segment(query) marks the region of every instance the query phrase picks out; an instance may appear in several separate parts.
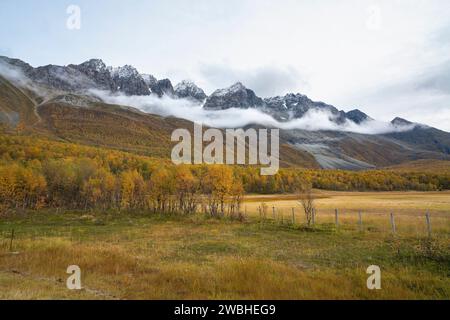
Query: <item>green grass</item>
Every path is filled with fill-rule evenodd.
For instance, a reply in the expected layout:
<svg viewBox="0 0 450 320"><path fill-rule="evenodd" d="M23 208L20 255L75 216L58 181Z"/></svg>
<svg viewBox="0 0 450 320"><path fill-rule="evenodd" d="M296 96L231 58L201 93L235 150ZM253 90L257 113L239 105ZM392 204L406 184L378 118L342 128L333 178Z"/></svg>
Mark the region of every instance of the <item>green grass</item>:
<svg viewBox="0 0 450 320"><path fill-rule="evenodd" d="M389 234L368 231L361 233L351 229L336 231L332 224L320 225L311 230L302 225L281 224L269 221L263 224L253 218L243 222L209 219L202 216L181 217L127 213L98 213L89 215L78 212L54 213L49 210L0 220L0 285L3 289L0 298L20 298L29 299L66 298L181 299L219 298L224 299L384 299L448 299L450 295L450 258L448 237L441 235L431 240L413 235L393 237ZM81 267L83 285L88 289L78 293L65 289L66 267L75 263ZM371 291L366 288L366 268L372 264L380 265L382 272L382 290ZM12 247L18 254L9 254L9 236L13 228L16 236ZM21 284L16 287L12 284L16 280Z"/></svg>

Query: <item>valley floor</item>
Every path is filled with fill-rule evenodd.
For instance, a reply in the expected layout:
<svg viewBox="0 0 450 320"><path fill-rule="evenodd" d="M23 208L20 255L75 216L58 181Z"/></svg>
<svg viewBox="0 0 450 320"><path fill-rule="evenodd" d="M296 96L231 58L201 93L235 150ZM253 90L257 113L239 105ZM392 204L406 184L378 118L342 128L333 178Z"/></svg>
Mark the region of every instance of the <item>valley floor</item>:
<svg viewBox="0 0 450 320"><path fill-rule="evenodd" d="M292 196L249 196L244 204L248 217L242 222L225 219L212 219L199 215L187 217L162 216L140 213L38 211L0 219L0 299L430 299L450 299L450 237L450 193L351 193L319 192L317 221L313 228L306 227L298 205ZM69 265L80 266L83 291L66 290L66 270ZM368 290L366 268L371 265L378 265L381 269L382 290ZM265 221L260 220L257 208L263 202L276 209L275 219L270 212ZM430 240L427 236L424 214L427 209L431 212L433 236ZM391 233L388 215L391 209L395 214L398 229L395 236ZM334 207L341 211L339 229L334 224ZM359 230L356 213L360 209L363 213L363 231ZM293 225L291 207L296 207ZM11 245L11 230L15 235Z"/></svg>

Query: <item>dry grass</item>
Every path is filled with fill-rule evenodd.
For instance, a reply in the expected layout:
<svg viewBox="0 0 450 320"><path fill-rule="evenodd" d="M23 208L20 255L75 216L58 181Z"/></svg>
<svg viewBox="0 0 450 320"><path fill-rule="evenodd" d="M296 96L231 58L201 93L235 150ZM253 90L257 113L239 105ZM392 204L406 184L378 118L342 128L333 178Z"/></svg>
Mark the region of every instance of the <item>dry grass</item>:
<svg viewBox="0 0 450 320"><path fill-rule="evenodd" d="M0 299L246 299L448 299L450 295L450 282L448 278L450 262L448 221L439 227L437 217L447 218L438 210L432 212L437 231L433 239L428 239L421 234L405 229L395 237L379 229L376 210L388 206L385 194L366 194L366 200L379 204L371 212L367 206L366 231L361 233L351 227L354 221L343 218L343 228L337 233L332 225L320 222L327 217L319 212L319 225L312 229L267 221L263 223L251 217L244 223L226 220L213 220L198 216L184 218L153 216L142 214L110 214L84 215L74 212L57 215L50 212L39 212L27 217L13 217L0 220ZM332 208L332 204L339 204L349 210L364 203L364 195L347 195L339 194L318 200L321 212ZM85 290L75 292L65 289L66 267L73 264L80 265L82 272L82 282ZM371 291L366 288L366 268L372 264L380 265L382 272L382 290ZM406 195L391 195L403 198L404 208L411 208L411 204L426 198L433 208L440 208L445 199L433 194L429 197L417 194L408 200ZM13 244L14 255L8 252L8 235L14 227L17 237ZM405 221L398 221L399 227L416 224L413 216L405 216ZM276 204L289 209L292 200L281 200ZM246 206L257 205L257 202L249 202ZM419 213L423 203L414 212Z"/></svg>
<svg viewBox="0 0 450 320"><path fill-rule="evenodd" d="M450 227L450 192L369 192L365 193L355 192L332 192L319 190L315 192L317 212L316 223L321 224L335 224L335 208L339 213L339 222L343 227L358 230L358 211L362 213L364 229L387 233L391 232L390 213L394 213L398 233L411 236L422 236L427 234L427 229L425 217L426 212L430 212L433 234L448 234ZM305 218L296 195L276 195L272 196L248 196L244 205L249 216L259 217L259 208L263 202L269 207L267 218L273 219L273 207L276 208L275 219L292 220L292 207L294 210L296 223L305 223Z"/></svg>

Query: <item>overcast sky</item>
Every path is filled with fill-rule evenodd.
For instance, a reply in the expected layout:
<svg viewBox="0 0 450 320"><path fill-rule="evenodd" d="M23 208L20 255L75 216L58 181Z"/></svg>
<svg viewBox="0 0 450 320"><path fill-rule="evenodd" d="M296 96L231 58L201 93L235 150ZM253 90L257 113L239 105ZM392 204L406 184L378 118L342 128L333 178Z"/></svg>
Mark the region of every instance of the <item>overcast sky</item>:
<svg viewBox="0 0 450 320"><path fill-rule="evenodd" d="M217 88L226 87L239 80L261 96L283 95L288 92L299 92L346 110L359 108L378 120L391 120L395 115L450 131L450 1L446 0L331 0L327 1L275 0L271 1L257 0L213 0L109 1L0 0L0 54L22 59L33 65L80 63L90 58L102 58L109 66L132 64L144 73L150 73L159 78L169 77L174 83L186 78L194 81L210 93ZM66 27L68 6L74 4L81 8L81 29L71 31Z"/></svg>

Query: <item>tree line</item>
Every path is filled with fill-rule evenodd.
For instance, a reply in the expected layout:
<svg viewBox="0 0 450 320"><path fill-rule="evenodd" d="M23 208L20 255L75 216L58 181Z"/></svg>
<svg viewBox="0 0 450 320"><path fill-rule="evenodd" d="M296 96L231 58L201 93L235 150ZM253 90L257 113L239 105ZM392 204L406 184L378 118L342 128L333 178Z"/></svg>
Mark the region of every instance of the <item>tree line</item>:
<svg viewBox="0 0 450 320"><path fill-rule="evenodd" d="M0 165L0 202L3 207L8 208L37 209L47 207L54 208L91 209L148 210L155 213L169 213L190 214L195 212L202 211L213 216L239 216L244 190L241 180L235 176L232 168L225 166L206 166L198 167L193 170L187 166L156 166L146 178L138 169L127 169L116 174L112 173L109 169L102 167L94 160L88 158L51 159L40 164L34 163L34 167L20 165L16 163Z"/></svg>
<svg viewBox="0 0 450 320"><path fill-rule="evenodd" d="M301 186L310 185L314 188L343 191L376 191L413 190L430 191L450 189L450 173L435 173L399 172L383 170L375 170L356 172L337 170L313 170L293 168L281 169L277 175L261 177L259 167L214 165L176 166L167 160L142 156L120 151L61 142L36 137L0 135L0 207L5 208L27 208L36 209L48 207L60 207L82 209L115 209L122 210L141 209L162 213L177 213L188 214L201 211L214 216L230 215L239 216L241 212L241 205L244 193L272 194L272 193L295 193Z"/></svg>

